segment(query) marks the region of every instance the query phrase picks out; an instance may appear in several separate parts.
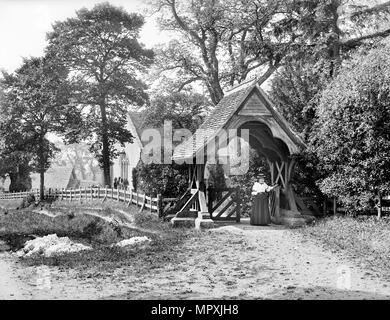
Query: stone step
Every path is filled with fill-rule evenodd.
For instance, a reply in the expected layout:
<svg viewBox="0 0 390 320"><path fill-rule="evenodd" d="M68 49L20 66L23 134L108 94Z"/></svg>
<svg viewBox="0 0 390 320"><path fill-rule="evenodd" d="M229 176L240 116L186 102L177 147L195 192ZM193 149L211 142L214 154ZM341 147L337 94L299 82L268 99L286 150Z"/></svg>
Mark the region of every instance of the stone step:
<svg viewBox="0 0 390 320"><path fill-rule="evenodd" d="M191 218L175 217L170 220L173 226L173 227L177 227L196 228L205 229L214 228L214 221L210 219Z"/></svg>
<svg viewBox="0 0 390 320"><path fill-rule="evenodd" d="M288 217L281 217L280 220L281 224L284 225L285 225L291 228L297 228L306 225L306 222L304 218Z"/></svg>
<svg viewBox="0 0 390 320"><path fill-rule="evenodd" d="M296 211L289 210L283 209L280 210L280 215L281 217L296 218L302 218L302 214L300 212Z"/></svg>
<svg viewBox="0 0 390 320"><path fill-rule="evenodd" d="M196 211L185 211L181 212L177 212L176 217L185 218L197 218L198 216L198 212Z"/></svg>
<svg viewBox="0 0 390 320"><path fill-rule="evenodd" d="M289 210L283 209L282 208L280 212L281 214L280 219L280 223L289 227L293 228L297 227L301 227L307 224L312 223L315 219L315 217L311 214L309 215L305 214L301 214L300 212Z"/></svg>
<svg viewBox="0 0 390 320"><path fill-rule="evenodd" d="M174 228L175 227L179 227L194 228L195 226L195 218L173 217L170 221Z"/></svg>

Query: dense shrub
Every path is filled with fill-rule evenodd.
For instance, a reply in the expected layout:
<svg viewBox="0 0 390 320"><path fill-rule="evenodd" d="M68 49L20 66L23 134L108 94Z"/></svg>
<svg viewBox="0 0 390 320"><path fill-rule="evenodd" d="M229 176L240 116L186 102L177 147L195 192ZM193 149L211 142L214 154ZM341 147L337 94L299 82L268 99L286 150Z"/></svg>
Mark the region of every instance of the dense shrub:
<svg viewBox="0 0 390 320"><path fill-rule="evenodd" d="M162 165L163 164L144 164L141 160L136 167L137 183L137 187L148 195L150 194L154 196L161 194L165 197L177 197L183 194L188 187L188 167L185 165L179 165L175 163Z"/></svg>
<svg viewBox="0 0 390 320"><path fill-rule="evenodd" d="M337 196L344 206L351 210L364 210L374 205L374 200L379 192L385 192L390 189L390 125L390 44L388 40L383 47L371 51L364 57L357 58L342 70L322 94L319 104L315 135L312 141L316 153L321 161L322 168L329 173L327 177L319 181L319 186L324 193L330 196Z"/></svg>

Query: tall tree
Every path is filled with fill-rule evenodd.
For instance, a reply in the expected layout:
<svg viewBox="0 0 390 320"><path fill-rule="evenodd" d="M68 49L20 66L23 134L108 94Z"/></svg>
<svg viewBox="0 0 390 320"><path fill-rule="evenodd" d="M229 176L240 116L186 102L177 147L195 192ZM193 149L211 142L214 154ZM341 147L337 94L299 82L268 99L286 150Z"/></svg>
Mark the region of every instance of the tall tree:
<svg viewBox="0 0 390 320"><path fill-rule="evenodd" d="M384 45L372 51L365 57L358 56L348 65L341 69L339 74L322 93L318 109L318 116L312 141L313 148L321 162L322 167L328 172L327 178L322 178L319 184L324 193L331 196L336 196L350 209L365 209L373 204L371 200L377 197L378 192L387 192L390 187L390 174L388 169L390 165L390 46L389 39Z"/></svg>
<svg viewBox="0 0 390 320"><path fill-rule="evenodd" d="M0 132L10 141L14 141L14 149L9 153L12 157L20 153L31 156L30 164L34 171L40 172L40 182L41 198L44 194L44 173L49 168L51 160L57 150L54 144L48 140L48 133L66 133L78 119L78 112L69 102L69 87L66 80L68 70L59 66L48 58L39 58L25 59L23 65L12 74L3 73L3 85L5 89L5 101L1 106L1 113Z"/></svg>
<svg viewBox="0 0 390 320"><path fill-rule="evenodd" d="M295 41L292 37L284 37L284 30L279 25L278 32L274 32L278 22L274 20L283 5L283 1L236 1L202 0L190 1L158 0L154 2L154 7L160 14L159 22L162 29L173 32L175 39L159 52L159 60L162 70L176 71L179 80L178 89L196 81L202 81L207 88L212 101L215 105L222 99L224 86L242 82L252 70L264 71L259 82L265 81L279 65L283 56Z"/></svg>
<svg viewBox="0 0 390 320"><path fill-rule="evenodd" d="M353 1L331 0L289 0L285 1L257 0L224 1L214 0L177 1L173 0L155 0L153 4L156 11L160 13L160 25L162 29L174 33L176 37L168 46L160 50L159 59L162 70L176 71L175 76L180 80L177 86L180 88L195 81L201 81L206 85L213 103L216 104L223 96L223 86L241 82L252 72L257 75L259 83L264 82L281 66L295 57L316 52L327 55L332 64L331 73L339 66L340 58L345 50L349 50L368 40L390 34L390 27L385 26L379 30L372 28L360 28L360 33L348 28L350 20L358 25L364 24L368 16L375 16L371 23L377 26L380 19L389 9L390 3L370 7L361 5L348 6ZM345 31L341 28L345 21Z"/></svg>
<svg viewBox="0 0 390 320"><path fill-rule="evenodd" d="M306 35L304 50L298 55L293 55L289 57L274 78L272 82L272 97L277 106L285 116L306 139L310 135L311 127L315 114L315 109L317 94L323 90L330 79L336 75L343 62L348 60L351 55L357 50L368 50L384 37L390 35L390 2L386 1L375 5L368 5L369 1L335 0L315 0L307 2L296 2L301 6L306 8L305 21L302 25L302 30Z"/></svg>
<svg viewBox="0 0 390 320"><path fill-rule="evenodd" d="M313 126L317 117L317 108L321 94L331 80L337 75L338 71L350 58L353 53L358 50L363 56L366 51L380 43L381 39L389 34L389 13L390 1L374 4L370 1L361 1L315 0L307 2L305 20L302 24L302 30L306 36L306 43L299 55L291 55L278 70L272 80L271 97L278 109L292 125L305 141L310 145L310 141L313 135ZM297 165L294 178L295 190L302 194L324 197L316 182L324 179L328 173L319 166L320 160L310 147L297 158Z"/></svg>
<svg viewBox="0 0 390 320"><path fill-rule="evenodd" d="M169 93L159 93L152 97L150 105L146 108L145 119L145 125L152 127L160 128L164 125L164 121L167 120L172 121L172 125L174 129L184 128L194 132L202 122L205 114L210 106L210 102L205 97L200 94L192 92L188 90L184 90L180 92L173 91Z"/></svg>
<svg viewBox="0 0 390 320"><path fill-rule="evenodd" d="M132 141L132 134L125 128L126 114L129 106L133 105L140 106L147 102L146 86L138 77L152 62L153 54L152 50L147 50L138 42L139 32L144 23L143 17L137 14L128 13L122 8L113 6L107 3L102 3L89 10L84 8L76 12L76 18L70 18L63 22L58 22L53 25L53 31L48 34L49 45L48 50L49 54L54 56L71 70L70 80L73 85L73 97L80 106L84 114L84 135L92 140L91 150L97 157L103 169L105 184L110 184L110 167L112 160L119 154L114 145L118 142L122 144Z"/></svg>
<svg viewBox="0 0 390 320"><path fill-rule="evenodd" d="M9 177L10 181L9 191L21 191L30 190L31 186L30 172L33 170L29 164L31 162L32 156L29 152L26 152L26 142L23 135L19 130L19 124L16 122L8 122L4 114L0 112L0 177L4 178ZM0 110L3 110L5 101L0 99Z"/></svg>

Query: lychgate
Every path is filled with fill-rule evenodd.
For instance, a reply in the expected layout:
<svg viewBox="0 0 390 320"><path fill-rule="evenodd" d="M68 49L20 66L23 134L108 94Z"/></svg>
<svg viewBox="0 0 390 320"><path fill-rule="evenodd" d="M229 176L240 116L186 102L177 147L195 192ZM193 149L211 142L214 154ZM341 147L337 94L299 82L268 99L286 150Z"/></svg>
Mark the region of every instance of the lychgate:
<svg viewBox="0 0 390 320"><path fill-rule="evenodd" d="M294 164L293 155L302 151L305 147L304 142L291 128L287 121L276 109L265 93L256 82L256 80L252 80L238 86L227 92L212 113L192 136L174 149L173 160L177 162L185 162L189 168L189 186L187 191L177 203L175 216L172 220L174 224L198 219L198 223L205 225L217 219L240 219L240 199L233 197L234 189L227 190L222 198L215 204L207 197L204 176L206 162L212 161L217 157L221 147L228 150L231 142L239 147L234 149L240 153L240 144L247 143L266 158L269 166L271 183L280 185L270 196L270 206L272 218L275 223L298 224L304 222L304 215L311 213L295 193L291 184L291 178L294 171ZM244 162L249 163L248 155L243 159L242 155L236 157L241 159L240 170L245 170ZM228 154L228 162L232 167L232 155ZM237 132L236 137L230 133Z"/></svg>

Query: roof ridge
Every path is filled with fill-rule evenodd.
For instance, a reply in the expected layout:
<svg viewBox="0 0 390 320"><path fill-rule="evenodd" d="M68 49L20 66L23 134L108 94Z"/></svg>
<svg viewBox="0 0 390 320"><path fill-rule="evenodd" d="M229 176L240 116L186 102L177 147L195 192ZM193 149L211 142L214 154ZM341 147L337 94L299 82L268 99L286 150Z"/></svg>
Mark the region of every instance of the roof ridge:
<svg viewBox="0 0 390 320"><path fill-rule="evenodd" d="M252 86L256 86L258 79L257 77L252 77L254 78L247 79L240 83L234 86L233 86L227 90L225 95L229 95L229 94L233 93L242 89L245 89ZM247 87L244 87L245 86ZM242 87L244 88L241 88Z"/></svg>

